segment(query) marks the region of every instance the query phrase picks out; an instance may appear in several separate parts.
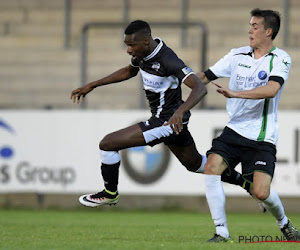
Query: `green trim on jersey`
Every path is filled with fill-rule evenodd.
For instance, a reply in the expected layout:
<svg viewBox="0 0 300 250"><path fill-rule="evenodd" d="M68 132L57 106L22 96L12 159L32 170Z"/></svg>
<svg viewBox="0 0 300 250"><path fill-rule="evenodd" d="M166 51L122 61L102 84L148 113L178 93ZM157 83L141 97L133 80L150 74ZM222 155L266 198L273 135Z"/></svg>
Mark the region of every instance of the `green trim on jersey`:
<svg viewBox="0 0 300 250"><path fill-rule="evenodd" d="M273 67L273 60L275 56L273 53L271 60L270 61L270 73L272 71ZM269 53L270 53L277 48L274 46L273 46Z"/></svg>
<svg viewBox="0 0 300 250"><path fill-rule="evenodd" d="M269 106L270 98L266 98L265 101L263 111L263 117L261 129L257 140L260 141L264 141L266 134L267 122L268 114L268 110ZM271 60L270 61L270 72L272 71L273 67L273 60L275 56L273 53ZM276 49L276 48L277 47L273 46L269 53Z"/></svg>
<svg viewBox="0 0 300 250"><path fill-rule="evenodd" d="M262 124L259 136L257 140L260 141L264 141L266 133L267 121L268 115L268 111L269 103L270 99L268 98L266 99L265 100L263 112L263 117Z"/></svg>
<svg viewBox="0 0 300 250"><path fill-rule="evenodd" d="M276 49L276 47L274 45L269 52L270 53Z"/></svg>

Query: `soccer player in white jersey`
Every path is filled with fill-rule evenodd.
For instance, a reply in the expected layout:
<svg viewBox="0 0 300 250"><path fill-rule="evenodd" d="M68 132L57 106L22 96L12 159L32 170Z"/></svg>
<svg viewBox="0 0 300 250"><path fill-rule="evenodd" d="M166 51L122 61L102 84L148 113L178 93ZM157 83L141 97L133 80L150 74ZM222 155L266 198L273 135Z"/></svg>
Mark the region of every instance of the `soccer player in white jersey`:
<svg viewBox="0 0 300 250"><path fill-rule="evenodd" d="M220 175L227 169L234 169L237 164L242 163L242 175L248 182L253 183L251 190L252 195L261 200L266 208L276 219L279 227L287 240L300 241L299 231L293 226L285 214L282 204L276 192L270 188L274 172L276 159L276 145L278 134L277 111L279 100L289 75L291 60L290 56L284 51L274 46L273 42L280 28L280 15L277 11L252 9L249 31L249 46L233 49L205 72L197 73L198 77L206 84L218 78L229 77L229 88L215 83L218 92L227 98L227 110L230 120L220 136L213 140L211 149L207 152L208 158L205 168L206 179L206 195L210 210L216 229L216 233L208 242L231 242L227 222L225 210L225 196L221 182Z"/></svg>
<svg viewBox="0 0 300 250"><path fill-rule="evenodd" d="M103 191L93 194L84 195L79 198L80 202L84 205L92 207L108 204L115 204L119 201L118 186L118 182L120 159L119 150L137 146L142 146L146 145L153 146L159 143L165 143L172 152L189 171L199 173L203 173L206 160L206 156L199 154L193 139L188 129L188 122L191 114L190 109L200 101L206 94L206 87L198 78L190 68L186 66L182 60L159 38L152 39L150 25L146 22L141 20L137 20L130 23L125 30L124 41L127 47L127 52L131 57L131 61L129 65L101 79L87 84L80 88L74 90L71 94L71 98L75 102L83 101L86 95L97 87L118 82L122 82L135 76L140 72L143 79L143 85L149 104L152 116L147 120L109 134L104 137L99 144L101 161L101 172L104 182L105 187ZM223 175L222 180L232 184L243 186L244 181L238 172L234 171L232 176ZM191 89L190 96L183 102L181 87L182 82Z"/></svg>

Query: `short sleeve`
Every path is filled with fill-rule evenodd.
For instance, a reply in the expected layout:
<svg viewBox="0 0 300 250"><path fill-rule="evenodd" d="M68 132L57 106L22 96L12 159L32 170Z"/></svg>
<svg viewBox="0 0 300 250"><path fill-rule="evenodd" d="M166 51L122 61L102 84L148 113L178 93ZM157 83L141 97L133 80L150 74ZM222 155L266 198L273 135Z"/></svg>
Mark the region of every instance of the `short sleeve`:
<svg viewBox="0 0 300 250"><path fill-rule="evenodd" d="M167 55L169 56L165 58L165 62L164 62L167 74L167 75L171 75L174 76L182 83L189 75L194 74L194 71L189 67L185 65L185 63L174 54L172 55Z"/></svg>
<svg viewBox="0 0 300 250"><path fill-rule="evenodd" d="M291 59L289 55L287 54L283 55L285 56L276 57L274 58L273 65L272 69L270 73L269 78L276 77L283 78L284 82L285 81L288 79L291 65Z"/></svg>
<svg viewBox="0 0 300 250"><path fill-rule="evenodd" d="M231 75L231 62L234 54L234 50L232 50L222 58L211 67L209 69L215 76L219 78L230 77Z"/></svg>

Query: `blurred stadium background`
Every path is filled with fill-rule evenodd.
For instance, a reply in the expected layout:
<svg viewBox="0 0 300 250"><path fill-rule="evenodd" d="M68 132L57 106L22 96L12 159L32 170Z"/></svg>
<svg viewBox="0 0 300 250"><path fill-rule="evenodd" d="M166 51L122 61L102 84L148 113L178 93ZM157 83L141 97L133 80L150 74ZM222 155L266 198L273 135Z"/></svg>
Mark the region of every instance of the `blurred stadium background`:
<svg viewBox="0 0 300 250"><path fill-rule="evenodd" d="M35 126L35 121L42 119L51 112L62 111L64 116L86 113L97 110L94 115L101 116L102 112L133 112L145 109L146 105L141 87L141 79L137 77L123 84L109 86L93 92L87 99L86 107L73 104L69 99L71 91L81 85L83 79L87 82L98 79L129 63L129 58L122 43L124 28L130 20L142 19L152 23L177 23L176 28L156 25L152 27L153 36L161 37L184 61L196 71L203 70L224 55L232 48L248 44L248 27L250 12L254 7L279 10L283 17L281 30L275 41L275 45L286 50L291 55L293 64L288 82L281 98L280 110L298 114L300 105L297 71L300 66L300 19L300 2L296 0L253 0L249 1L231 0L164 0L141 1L137 0L50 0L0 0L0 82L0 121L13 127L16 120L21 117L18 122L22 124L22 117L32 111L37 112L34 116L34 120L25 120L31 124L32 134L42 128ZM13 162L3 153L0 163L0 207L78 207L77 195L82 191L78 187L78 192L66 190L45 193L36 182L34 187L26 188L26 184L19 183L16 189L9 182L9 165ZM133 194L129 192L122 196L119 206L124 209L139 208L151 209L170 208L183 208L189 210L209 211L203 193L187 195L186 193L168 194L147 193L147 200L142 193ZM228 197L227 206L230 211L258 211L257 205L247 195L236 193ZM218 112L225 113L225 98L220 98L210 85L207 97L196 109L211 113ZM293 194L281 197L287 211L300 212L300 194L298 190L300 185L300 174L298 173ZM91 22L120 23L112 28L108 25L101 28L89 28L87 35L86 73L82 65L82 33L84 25ZM200 51L203 46L203 30L187 24L192 22L199 23L205 27L207 43L204 51ZM288 148L294 137L290 137L280 148ZM0 141L0 147L7 143L4 135ZM103 127L107 129L111 125L104 122ZM97 134L93 134L97 142L100 139ZM43 145L51 152L45 140ZM91 146L82 141L82 147ZM189 92L183 87L184 95ZM37 138L31 138L34 145ZM97 144L92 144L93 148L97 149ZM296 123L296 136L299 136ZM100 179L100 172L98 177L93 182ZM97 168L98 164L90 167ZM295 143L298 150L297 139ZM299 159L294 159L297 164ZM176 187L180 189L180 183Z"/></svg>

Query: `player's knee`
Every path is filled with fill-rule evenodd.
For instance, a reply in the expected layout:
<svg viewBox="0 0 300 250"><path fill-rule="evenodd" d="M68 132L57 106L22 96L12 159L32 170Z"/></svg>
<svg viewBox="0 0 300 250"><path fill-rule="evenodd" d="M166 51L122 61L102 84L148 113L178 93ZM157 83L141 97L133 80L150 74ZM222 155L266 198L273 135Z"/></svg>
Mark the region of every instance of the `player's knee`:
<svg viewBox="0 0 300 250"><path fill-rule="evenodd" d="M270 194L270 190L268 190L261 188L254 188L253 194L254 192L255 197L262 201L266 200L268 198Z"/></svg>
<svg viewBox="0 0 300 250"><path fill-rule="evenodd" d="M227 165L224 161L223 159L218 156L219 157L209 157L205 165L204 170L204 174L211 175L222 175L222 173L226 170L228 166Z"/></svg>
<svg viewBox="0 0 300 250"><path fill-rule="evenodd" d="M99 149L101 150L108 151L112 151L114 150L112 140L109 139L109 135L107 135L100 141L99 145Z"/></svg>
<svg viewBox="0 0 300 250"><path fill-rule="evenodd" d="M181 160L182 165L189 171L194 172L196 172L198 170L201 164L201 157L200 159L196 158L192 158L186 157L182 159Z"/></svg>
<svg viewBox="0 0 300 250"><path fill-rule="evenodd" d="M208 162L205 164L204 173L204 174L211 175L216 175L220 174L216 165L211 163L212 162Z"/></svg>
<svg viewBox="0 0 300 250"><path fill-rule="evenodd" d="M188 171L192 172L196 172L199 168L200 167L199 163L193 162L187 162L189 163L185 163L183 164Z"/></svg>

